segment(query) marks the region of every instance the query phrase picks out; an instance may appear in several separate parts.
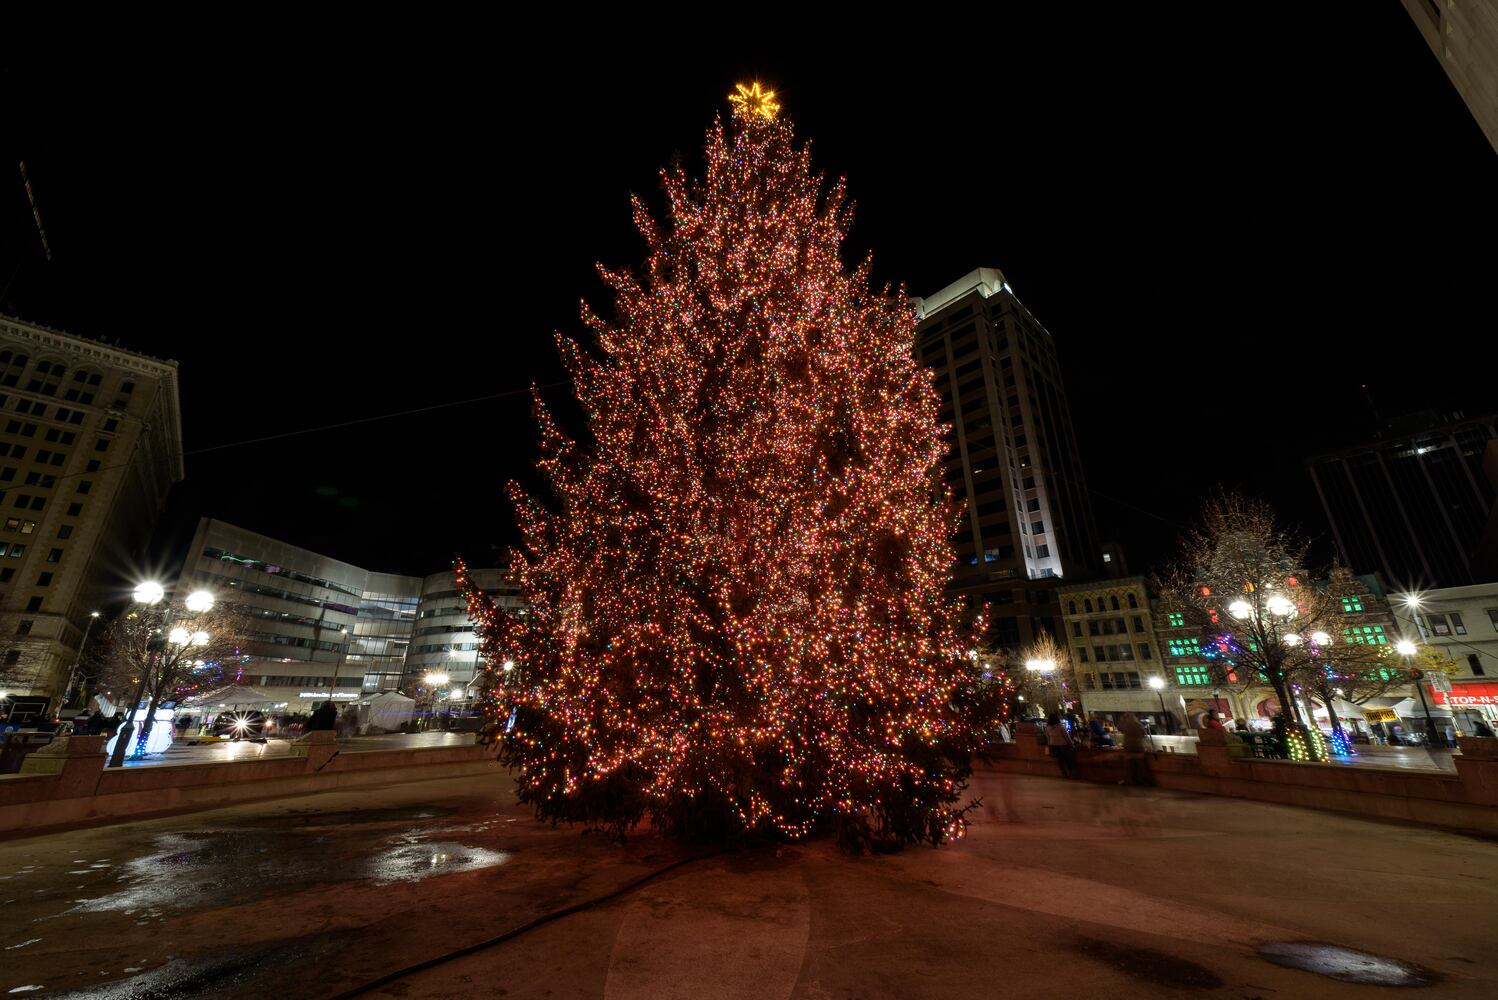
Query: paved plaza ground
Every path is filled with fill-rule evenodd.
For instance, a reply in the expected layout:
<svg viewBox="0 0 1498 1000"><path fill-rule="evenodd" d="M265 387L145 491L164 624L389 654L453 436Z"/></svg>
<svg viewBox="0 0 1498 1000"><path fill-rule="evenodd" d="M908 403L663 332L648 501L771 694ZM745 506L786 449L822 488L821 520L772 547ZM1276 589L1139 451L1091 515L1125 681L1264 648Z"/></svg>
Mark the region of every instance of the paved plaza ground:
<svg viewBox="0 0 1498 1000"><path fill-rule="evenodd" d="M846 858L824 842L716 855L682 865L616 898L358 995L411 998L943 998L965 996L1319 998L1373 996L1385 990L1270 963L1258 949L1308 941L1346 946L1420 966L1429 997L1492 997L1498 980L1498 843L1427 829L1235 800L984 773L973 788L986 801L967 840L948 848L911 850L893 857ZM575 830L547 828L514 803L506 776L474 777L314 795L164 819L0 840L0 994L33 997L329 997L407 967L501 935L546 914L598 897L694 853L644 834L621 846Z"/></svg>

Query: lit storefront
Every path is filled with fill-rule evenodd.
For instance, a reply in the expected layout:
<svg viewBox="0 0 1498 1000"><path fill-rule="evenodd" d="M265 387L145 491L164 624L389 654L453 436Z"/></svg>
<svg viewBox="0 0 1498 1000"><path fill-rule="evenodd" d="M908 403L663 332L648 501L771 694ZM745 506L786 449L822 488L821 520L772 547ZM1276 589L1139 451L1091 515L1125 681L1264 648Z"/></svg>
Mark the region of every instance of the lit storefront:
<svg viewBox="0 0 1498 1000"><path fill-rule="evenodd" d="M1459 735L1476 735L1478 719L1493 731L1498 731L1498 682L1465 682L1457 681L1449 693L1430 688L1433 709L1439 706L1442 711L1449 713L1455 723Z"/></svg>

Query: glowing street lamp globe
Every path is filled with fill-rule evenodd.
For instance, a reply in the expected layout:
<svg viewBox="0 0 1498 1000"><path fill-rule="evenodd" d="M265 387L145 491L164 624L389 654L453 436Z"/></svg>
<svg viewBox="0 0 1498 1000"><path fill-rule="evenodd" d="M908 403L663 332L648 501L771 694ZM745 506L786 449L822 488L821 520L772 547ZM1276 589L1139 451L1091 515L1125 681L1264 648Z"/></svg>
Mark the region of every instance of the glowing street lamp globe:
<svg viewBox="0 0 1498 1000"><path fill-rule="evenodd" d="M1403 656L1412 656L1416 654L1417 650L1416 644L1409 640L1401 640L1396 643L1396 651Z"/></svg>
<svg viewBox="0 0 1498 1000"><path fill-rule="evenodd" d="M157 581L147 581L139 584L133 592L133 597L136 602L149 605L153 605L161 601L165 594L164 587Z"/></svg>
<svg viewBox="0 0 1498 1000"><path fill-rule="evenodd" d="M435 688L443 686L448 684L450 680L449 674L434 671L426 674L424 680L427 686Z"/></svg>
<svg viewBox="0 0 1498 1000"><path fill-rule="evenodd" d="M1296 608L1293 602L1281 595L1272 595L1267 602L1267 606L1270 612L1278 616L1287 617L1295 614Z"/></svg>
<svg viewBox="0 0 1498 1000"><path fill-rule="evenodd" d="M1331 637L1325 631L1317 631L1312 633L1311 640L1319 646L1327 646L1332 642Z"/></svg>
<svg viewBox="0 0 1498 1000"><path fill-rule="evenodd" d="M1302 641L1301 635L1293 633L1288 633L1281 638L1285 645L1293 647L1299 645Z"/></svg>
<svg viewBox="0 0 1498 1000"><path fill-rule="evenodd" d="M174 645L179 646L184 646L188 644L190 640L190 633L184 628L178 627L171 630L168 636L169 641Z"/></svg>
<svg viewBox="0 0 1498 1000"><path fill-rule="evenodd" d="M1054 672L1056 668L1056 661L1053 659L1031 659L1026 661L1025 665L1027 670L1037 673L1046 674Z"/></svg>
<svg viewBox="0 0 1498 1000"><path fill-rule="evenodd" d="M213 594L205 589L192 592L186 599L185 604L188 611L195 613L204 613L211 610L215 602Z"/></svg>
<svg viewBox="0 0 1498 1000"><path fill-rule="evenodd" d="M1252 613L1252 608L1248 602L1240 599L1231 603L1228 607L1229 613L1234 617L1241 620L1249 617Z"/></svg>
<svg viewBox="0 0 1498 1000"><path fill-rule="evenodd" d="M205 646L209 643L210 639L209 634L205 631L199 630L192 633L190 637L190 641L192 645L200 647Z"/></svg>
<svg viewBox="0 0 1498 1000"><path fill-rule="evenodd" d="M1165 679L1155 674L1148 679L1148 685L1150 688L1158 691L1163 689L1166 685Z"/></svg>

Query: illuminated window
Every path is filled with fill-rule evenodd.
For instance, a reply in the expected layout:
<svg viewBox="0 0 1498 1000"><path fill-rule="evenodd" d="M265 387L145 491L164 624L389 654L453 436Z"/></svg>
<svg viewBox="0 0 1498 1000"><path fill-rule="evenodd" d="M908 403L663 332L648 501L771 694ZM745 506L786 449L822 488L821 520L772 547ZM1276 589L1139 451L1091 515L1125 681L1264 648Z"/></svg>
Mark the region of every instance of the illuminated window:
<svg viewBox="0 0 1498 1000"><path fill-rule="evenodd" d="M1177 684L1184 686L1200 686L1210 684L1210 679L1207 667L1199 665L1179 665L1174 668Z"/></svg>
<svg viewBox="0 0 1498 1000"><path fill-rule="evenodd" d="M1200 644L1198 639L1194 637L1185 638L1172 638L1167 640L1167 651L1169 655L1179 657L1200 655Z"/></svg>
<svg viewBox="0 0 1498 1000"><path fill-rule="evenodd" d="M1168 624L1172 627L1180 627L1184 626L1184 614L1181 612L1167 612Z"/></svg>
<svg viewBox="0 0 1498 1000"><path fill-rule="evenodd" d="M1361 598L1356 595L1351 597L1341 597L1342 608L1344 612L1360 612L1364 610Z"/></svg>
<svg viewBox="0 0 1498 1000"><path fill-rule="evenodd" d="M1389 645L1382 625L1366 625L1348 628L1343 630L1344 641L1351 644Z"/></svg>

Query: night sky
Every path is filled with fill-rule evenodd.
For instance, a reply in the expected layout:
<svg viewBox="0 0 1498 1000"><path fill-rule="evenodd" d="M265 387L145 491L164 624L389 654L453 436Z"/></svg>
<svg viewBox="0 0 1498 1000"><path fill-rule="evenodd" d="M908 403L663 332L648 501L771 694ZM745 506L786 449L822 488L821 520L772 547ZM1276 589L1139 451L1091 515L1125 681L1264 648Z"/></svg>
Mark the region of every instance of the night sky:
<svg viewBox="0 0 1498 1000"><path fill-rule="evenodd" d="M122 47L117 63L62 48L0 69L6 157L0 164L0 312L180 361L189 480L177 487L158 543L180 548L204 513L382 571L433 573L458 549L478 563L515 537L503 481L530 481L535 436L525 393L236 447L224 445L559 381L552 333L579 333L578 300L609 306L592 264L636 265L644 253L628 219L631 190L661 203L655 171L678 153L698 167L703 133L735 81L755 77L776 88L823 171L846 175L859 211L847 259L874 251L877 277L926 295L979 266L996 266L1056 339L1103 535L1122 541L1137 572L1164 556L1203 494L1219 483L1265 494L1315 536L1326 533L1300 459L1323 444L1352 443L1373 428L1363 383L1381 410L1492 408L1493 293L1498 266L1498 159L1400 5L1388 1L1267 18L1255 3L1238 15L1063 12L1055 21L1011 17L999 6L923 24L880 24L883 48L793 32L633 45L583 45L563 26L508 37L460 24L302 25L292 34L238 25L201 46ZM55 258L44 262L15 166L26 160Z"/></svg>

